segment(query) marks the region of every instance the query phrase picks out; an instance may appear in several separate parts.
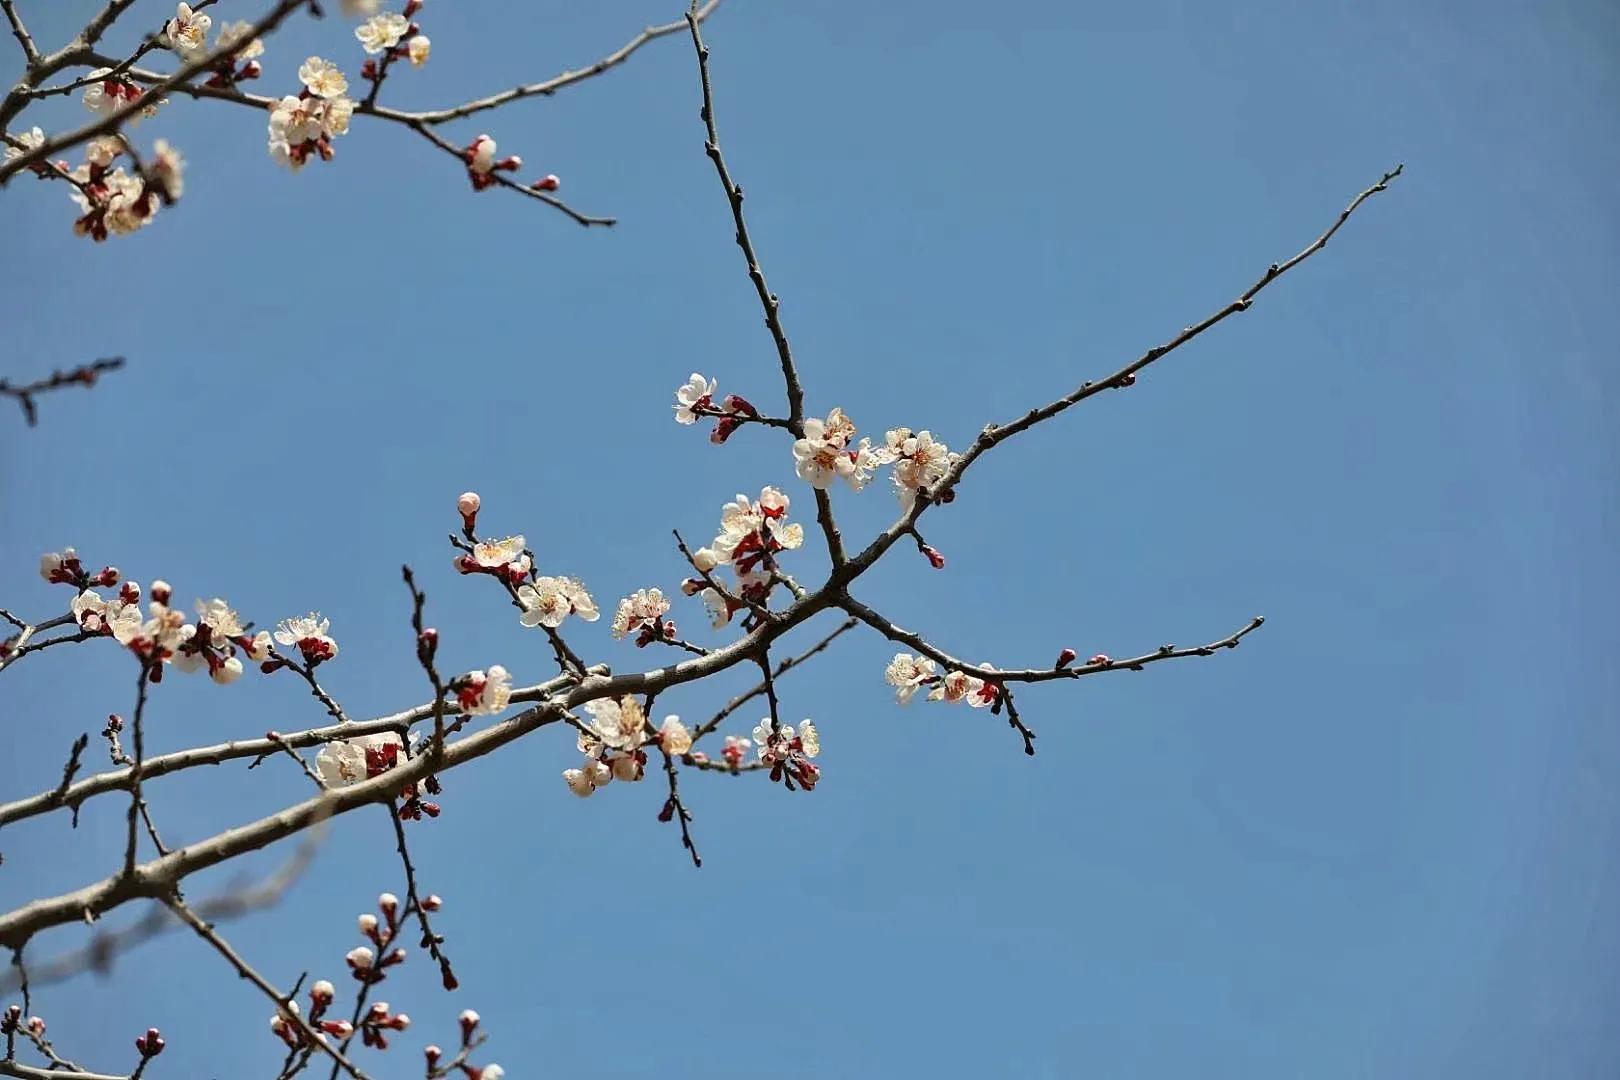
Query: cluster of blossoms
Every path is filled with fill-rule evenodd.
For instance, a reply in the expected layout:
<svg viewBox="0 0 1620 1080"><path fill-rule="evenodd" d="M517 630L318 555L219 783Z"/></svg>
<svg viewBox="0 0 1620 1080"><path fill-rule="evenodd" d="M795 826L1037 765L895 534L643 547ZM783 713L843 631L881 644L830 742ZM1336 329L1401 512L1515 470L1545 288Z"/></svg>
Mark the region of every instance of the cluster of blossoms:
<svg viewBox="0 0 1620 1080"><path fill-rule="evenodd" d="M482 191L497 183L497 172L514 172L522 168L522 158L516 155L497 158L497 142L488 134L480 134L462 150L462 157L466 165L469 181L474 191ZM531 190L542 192L554 192L560 188L560 179L554 174L548 174L528 185Z"/></svg>
<svg viewBox="0 0 1620 1080"><path fill-rule="evenodd" d="M725 736L721 757L727 768L736 771L746 764L750 755L757 755L758 764L769 769L772 782L783 782L791 791L796 783L806 791L813 790L820 777L820 768L810 760L819 755L820 747L818 730L810 719L803 720L796 729L788 725L779 726L769 717L764 717L754 729L752 737L732 735ZM709 763L708 754L693 751L688 756L691 761L700 765Z"/></svg>
<svg viewBox="0 0 1620 1080"><path fill-rule="evenodd" d="M349 1021L340 1019L326 1019L326 1015L335 998L335 988L330 981L322 979L312 985L309 992L311 1007L306 1024L298 1023L303 1011L296 1000L290 1000L270 1018L270 1030L291 1050L302 1050L311 1042L305 1028L313 1029L317 1037L331 1035L343 1039L349 1038L355 1029Z"/></svg>
<svg viewBox="0 0 1620 1080"><path fill-rule="evenodd" d="M975 708L995 706L1003 693L999 684L977 678L959 670L952 670L941 676L937 674L937 665L932 659L897 652L885 670L885 680L895 689L897 702L907 705L921 686L930 686L927 700L951 703L964 702Z"/></svg>
<svg viewBox="0 0 1620 1080"><path fill-rule="evenodd" d="M834 408L825 419L810 418L803 421L802 434L792 446L796 475L820 491L841 478L857 491L863 489L881 466L894 465L893 483L902 506L909 511L920 491L930 491L945 478L959 457L926 430L915 432L905 427L888 430L882 446L874 446L869 438L856 439L857 427L841 408ZM748 401L732 394L716 405L717 382L697 372L675 391L675 420L682 424L694 424L701 416L718 418L710 441L722 444L740 424L761 417ZM941 501L951 501L947 491ZM765 422L781 425L780 419Z"/></svg>
<svg viewBox="0 0 1620 1080"><path fill-rule="evenodd" d="M873 449L869 439L863 437L858 443L854 441L857 426L838 408L833 408L825 421L811 417L803 422L804 436L793 443L796 474L815 488L824 490L836 479L843 479L855 490L860 491L871 478L878 467L893 460L883 451Z"/></svg>
<svg viewBox="0 0 1620 1080"><path fill-rule="evenodd" d="M156 140L152 159L143 172L129 172L112 164L125 150L125 143L119 137L101 137L87 143L85 163L70 171L61 168L71 183L70 196L79 208L79 216L73 224L75 234L103 242L111 235L128 235L145 226L155 215L160 205L177 201L183 189L183 158L166 140Z"/></svg>
<svg viewBox="0 0 1620 1080"><path fill-rule="evenodd" d="M647 761L646 746L656 745L672 756L685 755L692 747L692 735L676 715L668 716L657 730L652 730L641 702L631 694L618 699L604 698L588 702L585 707L592 718L586 730L581 733L576 745L584 757L581 767L565 770L561 776L574 794L584 799L615 779L632 783L643 778Z"/></svg>
<svg viewBox="0 0 1620 1080"><path fill-rule="evenodd" d="M402 757L409 756L404 739L395 731L385 731L327 742L316 755L316 771L324 787L328 789L348 786L380 776L398 767ZM510 698L509 678L503 668L496 666L485 672L473 672L456 679L451 688L457 695L458 703L470 700L471 706L461 706L463 711L472 714L490 714L505 708ZM400 786L398 813L401 819L417 821L424 817L437 818L442 810L438 803L425 800L421 795L440 795L443 789L436 775L428 775L419 784L414 781Z"/></svg>
<svg viewBox="0 0 1620 1080"><path fill-rule="evenodd" d="M383 918L369 912L364 912L357 916L356 923L360 932L372 945L357 946L346 954L345 961L353 977L360 983L370 985L386 980L387 969L403 963L407 957L406 949L392 946L399 933L402 915L398 897L391 893L385 892L378 896L378 910Z"/></svg>
<svg viewBox="0 0 1620 1080"><path fill-rule="evenodd" d="M777 569L776 556L782 552L799 548L803 543L803 526L785 522L791 500L779 490L767 485L755 501L740 493L723 507L720 528L712 544L693 553L694 566L705 575L720 566L730 565L736 577L736 587L726 595L701 578L687 579L681 588L688 595L700 595L711 615L713 627L725 626L739 609L764 602L773 582L772 573ZM745 630L752 626L752 613L743 623Z"/></svg>
<svg viewBox="0 0 1620 1080"><path fill-rule="evenodd" d="M640 648L657 641L675 638L677 631L675 623L664 618L670 609L670 603L657 587L649 589L642 589L620 600L611 627L612 637L621 639L636 633L635 644Z"/></svg>
<svg viewBox="0 0 1620 1080"><path fill-rule="evenodd" d="M144 91L132 81L112 74L112 68L97 68L90 72L88 78L95 80L87 86L81 99L83 106L89 111L98 115L113 113L134 102L142 102L142 108L127 119L133 125L140 120L155 116L159 108L167 103L167 99L154 99L144 96Z"/></svg>
<svg viewBox="0 0 1620 1080"><path fill-rule="evenodd" d="M718 383L694 372L676 392L674 410L677 423L691 426L701 417L715 416L717 421L709 440L716 444L723 444L741 424L760 415L750 402L736 395L728 395L717 405L714 400Z"/></svg>
<svg viewBox="0 0 1620 1080"><path fill-rule="evenodd" d="M348 88L347 79L333 63L319 57L310 57L298 68L298 76L305 88L296 96L286 96L271 104L268 151L273 159L295 171L301 168L313 154L330 161L335 152L331 140L347 132L356 104L345 95Z"/></svg>
<svg viewBox="0 0 1620 1080"><path fill-rule="evenodd" d="M221 598L196 601L194 622L170 606L172 588L162 580L153 581L145 615L141 610L142 589L136 581L121 581L118 569L108 566L91 576L73 548L41 556L40 573L47 582L72 585L77 591L68 608L82 634L109 636L128 648L149 667L151 681L160 682L165 663L184 672L206 670L215 682L226 685L238 679L245 669L238 650L256 662L269 660L272 654L268 632L249 633L237 613ZM96 587L119 587L111 597L96 591Z"/></svg>

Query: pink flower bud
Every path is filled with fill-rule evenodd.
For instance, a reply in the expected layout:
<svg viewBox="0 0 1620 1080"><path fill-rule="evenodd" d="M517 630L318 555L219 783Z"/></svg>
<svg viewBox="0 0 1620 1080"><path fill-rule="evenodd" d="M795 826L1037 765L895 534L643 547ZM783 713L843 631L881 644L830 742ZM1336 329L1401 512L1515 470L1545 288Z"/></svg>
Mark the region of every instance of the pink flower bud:
<svg viewBox="0 0 1620 1080"><path fill-rule="evenodd" d="M424 1048L424 1053L429 1069L433 1068L442 1055L442 1050L436 1045L430 1044Z"/></svg>
<svg viewBox="0 0 1620 1080"><path fill-rule="evenodd" d="M237 73L237 80L250 80L259 78L262 74L262 66L258 60L248 60Z"/></svg>
<svg viewBox="0 0 1620 1080"><path fill-rule="evenodd" d="M98 575L96 581L98 585L109 587L118 583L120 577L120 573L116 567L109 566L102 569Z"/></svg>
<svg viewBox="0 0 1620 1080"><path fill-rule="evenodd" d="M392 922L398 906L398 897L391 893L385 892L378 896L379 910Z"/></svg>
<svg viewBox="0 0 1620 1080"><path fill-rule="evenodd" d="M558 190L560 187L560 179L554 174L549 174L533 182L532 187L537 190L549 192Z"/></svg>
<svg viewBox="0 0 1620 1080"><path fill-rule="evenodd" d="M379 921L376 915L369 913L362 913L357 918L357 924L360 932L369 937L375 935L378 929Z"/></svg>
<svg viewBox="0 0 1620 1080"><path fill-rule="evenodd" d="M135 1040L135 1046L143 1058L155 1057L161 1053L167 1044L156 1027L149 1029Z"/></svg>
<svg viewBox="0 0 1620 1080"><path fill-rule="evenodd" d="M1077 657L1077 653L1071 648L1064 648L1059 655L1054 667L1057 668L1062 668L1074 662Z"/></svg>
<svg viewBox="0 0 1620 1080"><path fill-rule="evenodd" d="M30 1033L37 1037L42 1036L46 1029L46 1023L42 1017L36 1015L30 1017L27 1023L27 1027Z"/></svg>
<svg viewBox="0 0 1620 1080"><path fill-rule="evenodd" d="M476 492L466 491L459 496L457 502L457 509L466 518L477 514L481 506L481 498Z"/></svg>
<svg viewBox="0 0 1620 1080"><path fill-rule="evenodd" d="M331 1003L335 996L335 987L330 981L322 979L316 982L311 986L310 994L312 1001L317 1005L326 1005Z"/></svg>
<svg viewBox="0 0 1620 1080"><path fill-rule="evenodd" d="M172 593L171 586L166 581L159 579L152 582L150 592L152 600L162 604L169 603Z"/></svg>
<svg viewBox="0 0 1620 1080"><path fill-rule="evenodd" d="M945 557L936 549L930 546L924 545L921 550L930 563L933 568L937 570L945 568L946 563Z"/></svg>
<svg viewBox="0 0 1620 1080"><path fill-rule="evenodd" d="M1099 653L1095 655L1088 660L1088 665L1103 665L1112 663L1111 659L1108 655Z"/></svg>
<svg viewBox="0 0 1620 1080"><path fill-rule="evenodd" d="M320 1028L327 1033L343 1038L351 1036L353 1032L353 1024L346 1020L328 1020L320 1022Z"/></svg>
<svg viewBox="0 0 1620 1080"><path fill-rule="evenodd" d="M441 908L443 903L442 898L435 894L431 894L426 897L421 899L420 906L425 910L429 912L433 912L437 911Z"/></svg>

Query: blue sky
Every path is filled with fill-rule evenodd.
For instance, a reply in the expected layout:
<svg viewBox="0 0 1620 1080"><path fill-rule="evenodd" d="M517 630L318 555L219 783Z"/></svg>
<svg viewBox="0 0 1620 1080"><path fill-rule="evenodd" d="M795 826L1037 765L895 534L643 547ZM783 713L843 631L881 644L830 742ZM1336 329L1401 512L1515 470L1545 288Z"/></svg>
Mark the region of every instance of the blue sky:
<svg viewBox="0 0 1620 1080"><path fill-rule="evenodd" d="M478 1008L508 1075L692 1076L1591 1077L1614 1075L1620 986L1620 736L1615 729L1615 296L1620 16L1602 3L777 4L730 0L708 28L722 135L817 413L842 405L866 430L927 426L952 444L1109 370L1229 300L1398 160L1407 174L1252 309L1142 376L991 454L925 531L951 562L942 574L901 548L855 592L959 655L1010 665L1216 639L1261 612L1269 622L1237 652L1027 692L1039 757L985 713L893 704L881 674L893 647L863 631L782 684L785 710L821 725L825 782L809 797L722 775L687 779L705 868L691 869L652 782L577 802L559 781L572 741L549 730L446 777L445 816L411 830L464 989L447 999L419 957L386 993L417 1022L375 1073L415 1077L421 1044L452 1041L456 1011ZM691 47L672 37L605 78L455 128L458 141L485 131L618 229L588 232L504 192L472 193L455 165L398 130L358 121L333 162L287 176L265 156L263 118L232 106L179 102L138 135L174 141L190 158L186 199L139 235L96 246L70 236L71 207L60 188L20 177L0 199L6 376L121 352L131 364L95 391L42 398L38 430L1 416L0 604L44 616L64 601L33 574L37 553L67 544L190 597L222 595L261 624L319 606L343 646L326 683L358 715L421 701L398 564L420 569L449 669L504 663L525 683L548 675L549 652L484 583L454 577L444 542L459 490L482 492L488 529L527 533L547 571L581 575L601 602L683 576L668 530L704 536L727 497L777 482L808 509L785 442L748 430L720 449L669 421L670 392L693 369L764 405L780 401L775 364L702 143ZM264 1002L196 941L178 937L35 997L62 1049L95 1069L129 1069L133 1035L155 1023L171 1043L155 1077L261 1075L275 1054ZM443 105L593 60L679 3L531 4L427 5L432 63L388 81L385 102ZM340 976L356 913L400 879L381 811L342 820L287 903L228 932L272 978ZM131 707L127 656L83 646L40 655L7 673L4 797L44 788L76 735ZM296 681L253 677L228 690L176 677L153 699L150 742L159 750L319 722ZM0 903L85 884L117 863L124 807L112 798L68 822L44 819L0 833ZM175 840L197 839L305 795L293 769L212 772L153 790L154 813ZM359 68L347 25L335 17L272 38L260 92L290 91L297 62L314 51ZM878 487L838 498L846 537L867 537L893 518L893 498ZM659 706L701 720L746 679L672 692ZM42 39L61 38L92 5L23 3ZM619 669L651 661L596 625L575 645ZM47 128L82 122L71 101L39 115ZM71 929L35 943L36 959L76 943ZM690 602L682 625L710 640Z"/></svg>

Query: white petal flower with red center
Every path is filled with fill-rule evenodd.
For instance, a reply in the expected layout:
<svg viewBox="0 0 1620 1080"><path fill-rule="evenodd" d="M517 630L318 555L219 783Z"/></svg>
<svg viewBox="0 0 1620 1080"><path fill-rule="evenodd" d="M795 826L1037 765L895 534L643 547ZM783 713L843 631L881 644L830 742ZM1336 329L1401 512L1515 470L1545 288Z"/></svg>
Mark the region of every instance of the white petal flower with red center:
<svg viewBox="0 0 1620 1080"><path fill-rule="evenodd" d="M397 765L404 744L396 732L381 732L331 742L322 747L316 758L316 769L327 787L344 787L380 775Z"/></svg>
<svg viewBox="0 0 1620 1080"><path fill-rule="evenodd" d="M251 639L245 642L243 646L250 660L261 663L269 658L272 647L272 638L270 632L262 630L256 633Z"/></svg>
<svg viewBox="0 0 1620 1080"><path fill-rule="evenodd" d="M892 457L894 464L893 480L897 495L903 507L910 509L919 490L932 488L945 477L959 457L944 444L935 440L928 430L913 433L908 428L898 428L886 432L886 456Z"/></svg>
<svg viewBox="0 0 1620 1080"><path fill-rule="evenodd" d="M621 639L654 623L670 610L670 603L658 588L642 589L620 601L612 623L612 636L616 639Z"/></svg>
<svg viewBox="0 0 1620 1080"><path fill-rule="evenodd" d="M752 749L752 745L747 737L728 735L724 740L722 756L729 766L734 768L741 764L745 757Z"/></svg>
<svg viewBox="0 0 1620 1080"><path fill-rule="evenodd" d="M317 662L334 658L338 651L337 643L327 633L331 622L315 612L305 616L282 620L273 636L276 642L284 646L297 647L308 662Z"/></svg>
<svg viewBox="0 0 1620 1080"><path fill-rule="evenodd" d="M522 557L526 546L525 536L518 535L497 540L482 541L474 545L472 555L474 562L481 568L487 570L498 570L514 562Z"/></svg>
<svg viewBox="0 0 1620 1080"><path fill-rule="evenodd" d="M355 36L362 45L365 52L370 55L378 54L394 47L408 31L410 26L409 20L397 13L385 12L374 16L355 29Z"/></svg>
<svg viewBox="0 0 1620 1080"><path fill-rule="evenodd" d="M585 621L595 621L599 616L599 610L580 582L569 577L541 577L518 588L517 597L523 608L520 618L522 625L529 627L541 626L556 628L570 613Z"/></svg>
<svg viewBox="0 0 1620 1080"><path fill-rule="evenodd" d="M919 687L934 678L937 669L934 660L901 652L895 655L885 670L885 680L896 689L896 698L900 704L908 704Z"/></svg>
<svg viewBox="0 0 1620 1080"><path fill-rule="evenodd" d="M509 705L511 694L511 679L506 669L498 664L487 669L470 672L456 680L457 701L461 711L468 715L492 715L502 711Z"/></svg>
<svg viewBox="0 0 1620 1080"><path fill-rule="evenodd" d="M194 12L188 3L182 2L177 5L176 16L165 25L165 35L171 48L187 60L194 59L206 51L207 35L212 23L211 17L206 14Z"/></svg>
<svg viewBox="0 0 1620 1080"><path fill-rule="evenodd" d="M207 625L210 629L212 636L218 639L230 639L242 635L243 631L238 613L231 609L224 599L217 597L207 601L199 599L195 603L199 624Z"/></svg>
<svg viewBox="0 0 1620 1080"><path fill-rule="evenodd" d="M298 78L312 95L323 98L336 98L344 95L348 87L347 79L336 65L318 56L308 57L298 70Z"/></svg>
<svg viewBox="0 0 1620 1080"><path fill-rule="evenodd" d="M699 417L692 411L697 408L713 408L712 395L717 391L717 382L706 378L698 372L690 375L689 380L676 390L675 418L678 423L686 425L695 423Z"/></svg>

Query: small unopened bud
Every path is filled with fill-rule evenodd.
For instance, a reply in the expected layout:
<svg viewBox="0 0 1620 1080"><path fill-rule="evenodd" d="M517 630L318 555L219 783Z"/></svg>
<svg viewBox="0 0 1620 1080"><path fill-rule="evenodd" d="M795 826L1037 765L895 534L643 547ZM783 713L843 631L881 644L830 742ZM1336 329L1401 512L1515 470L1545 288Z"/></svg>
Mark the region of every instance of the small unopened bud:
<svg viewBox="0 0 1620 1080"><path fill-rule="evenodd" d="M361 945L350 951L345 958L350 967L358 972L370 969L373 963L374 957L372 950Z"/></svg>
<svg viewBox="0 0 1620 1080"><path fill-rule="evenodd" d="M357 918L357 923L359 930L363 935L372 936L378 932L379 921L376 915L369 913L362 913Z"/></svg>
<svg viewBox="0 0 1620 1080"><path fill-rule="evenodd" d="M161 1053L167 1044L156 1027L149 1029L135 1040L135 1046L143 1058L155 1057Z"/></svg>
<svg viewBox="0 0 1620 1080"><path fill-rule="evenodd" d="M345 1039L353 1034L353 1024L346 1020L327 1020L320 1022L319 1027L327 1033Z"/></svg>
<svg viewBox="0 0 1620 1080"><path fill-rule="evenodd" d="M933 568L937 570L945 568L946 563L945 557L936 549L931 546L925 545L920 549L930 563Z"/></svg>
<svg viewBox="0 0 1620 1080"><path fill-rule="evenodd" d="M96 584L109 587L118 583L120 576L120 571L115 567L109 566L103 568L99 573L96 579Z"/></svg>
<svg viewBox="0 0 1620 1080"><path fill-rule="evenodd" d="M469 491L462 493L457 499L457 510L465 517L475 516L481 507L481 498L476 492Z"/></svg>
<svg viewBox="0 0 1620 1080"><path fill-rule="evenodd" d="M124 721L122 717L117 714L109 714L106 731L115 733L123 731L124 725Z"/></svg>
<svg viewBox="0 0 1620 1080"><path fill-rule="evenodd" d="M43 1036L46 1029L46 1022L38 1015L30 1016L27 1022L27 1028L30 1033L36 1037Z"/></svg>
<svg viewBox="0 0 1620 1080"><path fill-rule="evenodd" d="M335 987L330 981L322 979L316 982L311 986L310 994L312 1001L317 1005L327 1005L335 998Z"/></svg>
<svg viewBox="0 0 1620 1080"><path fill-rule="evenodd" d="M126 605L134 604L138 602L140 597L140 589L137 583L133 582L125 582L120 589L119 595L120 601Z"/></svg>
<svg viewBox="0 0 1620 1080"><path fill-rule="evenodd" d="M171 586L165 580L159 579L152 582L150 592L152 600L165 605L170 601L172 594Z"/></svg>
<svg viewBox="0 0 1620 1080"><path fill-rule="evenodd" d="M249 80L259 78L262 74L262 66L258 60L249 60L240 68L236 76L238 80Z"/></svg>
<svg viewBox="0 0 1620 1080"><path fill-rule="evenodd" d="M497 1064L491 1064L485 1066L478 1070L475 1080L504 1080L505 1073L503 1068Z"/></svg>
<svg viewBox="0 0 1620 1080"><path fill-rule="evenodd" d="M425 910L431 912L439 911L443 904L442 898L435 894L430 894L426 897L421 899L420 906Z"/></svg>
<svg viewBox="0 0 1620 1080"><path fill-rule="evenodd" d="M1071 648L1064 648L1060 653L1054 665L1055 668L1062 668L1074 662L1077 657L1077 653Z"/></svg>
<svg viewBox="0 0 1620 1080"><path fill-rule="evenodd" d="M398 897L391 893L385 892L378 896L378 906L380 911L392 922L398 906Z"/></svg>
<svg viewBox="0 0 1620 1080"><path fill-rule="evenodd" d="M478 1013L470 1008L462 1012L458 1018L462 1033L463 1042L464 1046L470 1039L473 1032L477 1027L480 1021L480 1017Z"/></svg>
<svg viewBox="0 0 1620 1080"><path fill-rule="evenodd" d="M700 547L693 555L693 563L700 572L707 573L713 570L718 564L718 555L713 549L706 547Z"/></svg>
<svg viewBox="0 0 1620 1080"><path fill-rule="evenodd" d="M560 187L560 178L554 174L549 174L533 182L532 187L537 190L549 192L558 190Z"/></svg>
<svg viewBox="0 0 1620 1080"><path fill-rule="evenodd" d="M433 1068L442 1055L442 1049L436 1045L430 1044L424 1048L424 1053L429 1069Z"/></svg>
<svg viewBox="0 0 1620 1080"><path fill-rule="evenodd" d="M1095 655L1088 660L1088 665L1104 665L1112 663L1112 659L1108 655L1099 653Z"/></svg>
<svg viewBox="0 0 1620 1080"><path fill-rule="evenodd" d="M421 9L422 5L421 0L408 0L403 11L403 17L409 19Z"/></svg>

